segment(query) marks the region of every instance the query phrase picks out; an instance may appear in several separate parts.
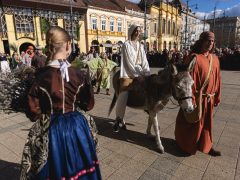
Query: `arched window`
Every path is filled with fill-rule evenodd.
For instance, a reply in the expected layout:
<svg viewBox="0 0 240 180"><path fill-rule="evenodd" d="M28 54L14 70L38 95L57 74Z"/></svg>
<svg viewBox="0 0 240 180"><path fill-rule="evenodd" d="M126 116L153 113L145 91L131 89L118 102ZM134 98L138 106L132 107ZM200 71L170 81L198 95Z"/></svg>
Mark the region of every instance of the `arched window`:
<svg viewBox="0 0 240 180"><path fill-rule="evenodd" d="M7 38L8 37L7 34L7 28L6 24L5 15L1 7L0 12L0 38Z"/></svg>
<svg viewBox="0 0 240 180"><path fill-rule="evenodd" d="M122 32L122 19L120 18L118 18L118 32Z"/></svg>
<svg viewBox="0 0 240 180"><path fill-rule="evenodd" d="M107 17L103 16L101 18L101 30L104 31L106 30L106 18Z"/></svg>
<svg viewBox="0 0 240 180"><path fill-rule="evenodd" d="M166 21L167 20L163 19L162 28L162 33L164 34L165 33L166 25Z"/></svg>
<svg viewBox="0 0 240 180"><path fill-rule="evenodd" d="M94 15L92 15L91 18L91 25L93 30L96 30L97 28L97 17Z"/></svg>
<svg viewBox="0 0 240 180"><path fill-rule="evenodd" d="M168 20L168 28L167 26L168 30L167 33L170 34L171 30L171 22L172 21Z"/></svg>
<svg viewBox="0 0 240 180"><path fill-rule="evenodd" d="M176 29L175 25L176 27L175 22L173 22L172 30L172 34L175 35L176 33L175 32L175 27Z"/></svg>
<svg viewBox="0 0 240 180"><path fill-rule="evenodd" d="M17 39L19 38L26 37L33 38L35 37L35 33L33 19L33 14L31 9L24 8L22 9L18 8L20 9L15 9L14 13L15 25L17 35Z"/></svg>
<svg viewBox="0 0 240 180"><path fill-rule="evenodd" d="M110 31L112 31L113 33L114 29L114 18L112 17L110 17L110 26L109 24Z"/></svg>
<svg viewBox="0 0 240 180"><path fill-rule="evenodd" d="M163 47L164 51L167 47L166 48L167 44L165 40L163 44Z"/></svg>

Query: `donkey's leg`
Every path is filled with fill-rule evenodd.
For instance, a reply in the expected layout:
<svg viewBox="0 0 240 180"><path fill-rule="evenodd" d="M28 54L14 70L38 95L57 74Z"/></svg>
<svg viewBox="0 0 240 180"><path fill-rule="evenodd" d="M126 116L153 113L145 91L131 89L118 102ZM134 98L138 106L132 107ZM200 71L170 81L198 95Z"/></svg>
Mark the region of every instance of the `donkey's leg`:
<svg viewBox="0 0 240 180"><path fill-rule="evenodd" d="M156 136L156 140L157 146L160 152L160 153L164 153L164 148L161 141L160 136L160 130L158 124L157 113L153 111L149 113L149 115L153 122L153 126Z"/></svg>
<svg viewBox="0 0 240 180"><path fill-rule="evenodd" d="M152 118L151 119L149 114L148 120L148 124L147 128L146 133L149 138L151 138L155 137L151 132L151 128L153 123Z"/></svg>

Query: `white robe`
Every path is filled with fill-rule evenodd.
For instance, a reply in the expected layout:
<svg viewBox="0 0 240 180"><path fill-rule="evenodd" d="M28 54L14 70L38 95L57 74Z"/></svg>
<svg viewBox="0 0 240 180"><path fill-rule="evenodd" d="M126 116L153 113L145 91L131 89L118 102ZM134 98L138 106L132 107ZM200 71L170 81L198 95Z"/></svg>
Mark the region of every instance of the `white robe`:
<svg viewBox="0 0 240 180"><path fill-rule="evenodd" d="M135 77L141 76L145 76L150 75L150 71L149 66L144 49L143 45L141 45L138 41L137 44L137 49L136 51L131 43L129 40L125 42L122 47L121 58L121 63L120 78L129 78L133 79Z"/></svg>
<svg viewBox="0 0 240 180"><path fill-rule="evenodd" d="M10 64L6 61L1 61L0 64L0 72L4 73L8 73L11 72L9 65Z"/></svg>

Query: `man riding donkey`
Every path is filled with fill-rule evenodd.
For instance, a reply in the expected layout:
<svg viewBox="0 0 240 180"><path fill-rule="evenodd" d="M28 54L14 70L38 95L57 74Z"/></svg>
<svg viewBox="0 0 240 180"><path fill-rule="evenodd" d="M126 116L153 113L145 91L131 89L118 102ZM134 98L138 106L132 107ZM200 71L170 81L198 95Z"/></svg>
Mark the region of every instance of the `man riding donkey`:
<svg viewBox="0 0 240 180"><path fill-rule="evenodd" d="M116 118L115 123L113 126L113 131L118 133L120 125L123 129L127 129L125 123L123 119L125 112L126 107L128 98L128 89L132 83L134 78L138 77L139 82L144 81L144 76L146 76L150 75L150 71L149 66L144 49L143 45L138 41L141 33L141 30L139 26L132 24L128 31L128 40L124 43L122 47L121 58L120 79L120 93L117 100L116 111Z"/></svg>

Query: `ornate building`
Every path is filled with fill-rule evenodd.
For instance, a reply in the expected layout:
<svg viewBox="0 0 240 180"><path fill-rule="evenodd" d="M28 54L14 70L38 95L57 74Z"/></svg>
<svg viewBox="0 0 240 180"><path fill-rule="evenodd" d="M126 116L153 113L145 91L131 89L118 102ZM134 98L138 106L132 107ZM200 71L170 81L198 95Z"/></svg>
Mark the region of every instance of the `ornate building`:
<svg viewBox="0 0 240 180"><path fill-rule="evenodd" d="M214 23L214 19L208 19L207 21L210 25L210 29L215 33L216 45L216 47L221 48L230 47L228 48L233 48L240 47L240 17L222 17L220 18L216 18Z"/></svg>
<svg viewBox="0 0 240 180"><path fill-rule="evenodd" d="M168 50L179 49L180 47L180 27L182 22L180 16L178 6L177 8L175 4L162 0L147 0L147 5L148 11L151 17L150 28L151 26L150 37L150 45L153 49L158 50L162 50L166 49ZM143 9L145 4L145 0L142 0L140 3Z"/></svg>
<svg viewBox="0 0 240 180"><path fill-rule="evenodd" d="M7 53L11 53L16 50L20 53L22 51L26 50L27 46L31 45L36 46L45 46L45 36L47 29L51 26L55 26L57 25L66 29L70 34L74 36L74 42L79 44L81 51L86 51L85 36L85 28L84 19L87 8L86 4L80 0L76 1L58 0L40 0L42 1L34 0L10 0L6 1L1 1L0 18L0 51L3 51ZM70 11L70 3L72 3L73 11L73 34L72 31Z"/></svg>

